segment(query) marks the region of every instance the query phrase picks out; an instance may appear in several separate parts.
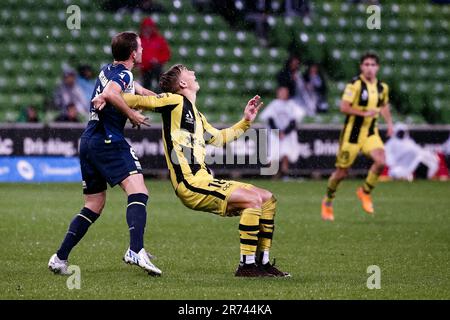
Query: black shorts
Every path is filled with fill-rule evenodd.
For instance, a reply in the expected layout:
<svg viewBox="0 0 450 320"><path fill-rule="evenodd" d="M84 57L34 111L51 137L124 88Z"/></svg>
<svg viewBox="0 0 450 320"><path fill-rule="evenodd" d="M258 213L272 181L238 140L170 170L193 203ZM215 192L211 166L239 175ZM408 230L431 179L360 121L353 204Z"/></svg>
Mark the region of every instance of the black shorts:
<svg viewBox="0 0 450 320"><path fill-rule="evenodd" d="M83 182L83 194L93 194L101 192L107 189L107 183L112 187L120 183L130 175L142 173L142 169L139 160L131 146L125 140L107 143L103 140L93 139L86 139L82 138L80 142L80 163Z"/></svg>

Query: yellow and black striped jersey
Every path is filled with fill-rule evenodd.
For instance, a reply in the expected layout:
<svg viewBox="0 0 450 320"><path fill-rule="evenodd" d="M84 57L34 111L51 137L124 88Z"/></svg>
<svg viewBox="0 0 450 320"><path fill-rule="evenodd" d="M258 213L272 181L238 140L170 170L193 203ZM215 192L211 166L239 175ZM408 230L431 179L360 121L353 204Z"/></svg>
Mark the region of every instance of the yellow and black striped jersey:
<svg viewBox="0 0 450 320"><path fill-rule="evenodd" d="M240 136L250 127L251 123L243 119L231 127L220 130L213 127L207 120L203 114L198 111L197 107L190 102L187 98L178 94L165 93L155 96L142 96L130 94L123 94L125 100L130 107L143 109L161 113L163 122L163 138L166 161L169 169L172 183L175 190L180 182L189 182L194 176L198 177L206 174L209 175L210 171L205 163L206 151L206 144L211 144L217 146L222 146L226 143L235 140Z"/></svg>
<svg viewBox="0 0 450 320"><path fill-rule="evenodd" d="M387 84L376 79L372 82L367 81L363 75L359 75L346 85L346 87L342 96L342 100L350 103L352 108L363 111L376 110L387 105L389 101L389 89ZM347 115L341 137L342 141L347 141L351 143L360 143L360 138L364 138L373 134L378 134L377 122L378 114L374 117L365 117L353 115Z"/></svg>

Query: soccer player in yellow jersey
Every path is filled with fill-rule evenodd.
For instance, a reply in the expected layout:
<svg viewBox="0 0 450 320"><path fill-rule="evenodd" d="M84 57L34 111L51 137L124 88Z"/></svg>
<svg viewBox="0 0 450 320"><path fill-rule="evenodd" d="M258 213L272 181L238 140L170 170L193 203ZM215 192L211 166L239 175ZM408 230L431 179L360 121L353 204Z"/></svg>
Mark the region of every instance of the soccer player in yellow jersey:
<svg viewBox="0 0 450 320"><path fill-rule="evenodd" d="M176 194L185 206L192 209L209 212L223 216L240 216L239 232L240 236L240 263L235 273L238 277L286 277L291 275L281 271L269 262L269 251L271 247L274 228L274 220L276 208L276 198L268 191L249 184L235 181L215 179L205 163L206 149L206 144L221 146L236 139L248 129L255 118L262 103L259 96L255 96L247 103L242 120L229 128L219 130L213 127L197 108L196 103L197 93L200 88L194 72L181 65L176 65L160 76L160 87L165 93L155 96L146 97L129 94L123 94L124 99L130 107L153 111L161 114L163 122L163 137L166 160L169 169L171 181ZM98 108L102 107L103 100L101 95L92 101Z"/></svg>
<svg viewBox="0 0 450 320"><path fill-rule="evenodd" d="M360 60L360 68L361 74L348 83L343 94L340 109L346 116L344 127L341 131L339 149L336 161L336 169L328 180L327 193L322 201L321 214L324 220L334 221L333 202L339 183L348 175L348 171L360 151L366 156L372 159L373 163L362 186L357 189L357 195L361 202L364 210L369 214L373 215L374 211L371 194L385 165L385 155L383 142L379 135L377 123L380 113L387 124L387 135L391 136L393 127L389 104L389 90L387 85L376 78L379 67L379 57L372 53L365 53Z"/></svg>

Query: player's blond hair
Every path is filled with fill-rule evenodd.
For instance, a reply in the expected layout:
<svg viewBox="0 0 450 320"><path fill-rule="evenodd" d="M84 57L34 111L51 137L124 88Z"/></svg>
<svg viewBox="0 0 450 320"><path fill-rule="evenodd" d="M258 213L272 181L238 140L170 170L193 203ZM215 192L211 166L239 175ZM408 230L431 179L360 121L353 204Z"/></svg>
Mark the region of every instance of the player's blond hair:
<svg viewBox="0 0 450 320"><path fill-rule="evenodd" d="M176 64L171 67L165 72L160 76L159 84L161 89L165 92L174 93L178 92L180 88L179 83L179 78L182 70L186 70L185 66L181 64Z"/></svg>

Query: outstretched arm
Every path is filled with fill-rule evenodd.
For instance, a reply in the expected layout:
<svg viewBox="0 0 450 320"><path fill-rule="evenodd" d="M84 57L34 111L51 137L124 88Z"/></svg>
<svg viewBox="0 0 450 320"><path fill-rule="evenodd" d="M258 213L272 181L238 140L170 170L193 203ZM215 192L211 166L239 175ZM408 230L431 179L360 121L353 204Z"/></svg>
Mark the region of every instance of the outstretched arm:
<svg viewBox="0 0 450 320"><path fill-rule="evenodd" d="M136 94L144 96L156 96L156 93L148 89L147 89L140 84L138 82L134 81L134 85Z"/></svg>
<svg viewBox="0 0 450 320"><path fill-rule="evenodd" d="M101 95L103 100L103 106L108 102L121 112L128 117L134 126L148 125L147 118L143 115L130 109L128 107L121 94L122 89L115 81L110 81L107 85L103 91ZM95 106L94 101L98 96L93 100Z"/></svg>
<svg viewBox="0 0 450 320"><path fill-rule="evenodd" d="M206 119L203 115L201 115L204 129L205 131L205 140L207 144L211 144L215 146L221 146L240 137L244 132L250 128L251 124L254 120L260 108L263 104L260 100L260 96L256 96L249 101L244 111L244 117L238 122L231 127L225 129L219 130L213 127Z"/></svg>
<svg viewBox="0 0 450 320"><path fill-rule="evenodd" d="M128 94L124 94L123 96L129 107L137 109L147 110L152 111L161 111L161 108L175 107L183 101L182 95L167 93L163 93L155 96L143 96Z"/></svg>
<svg viewBox="0 0 450 320"><path fill-rule="evenodd" d="M176 94L166 93L161 94L154 96L146 96L136 95L126 93L121 96L130 111L130 108L147 110L152 111L160 111L161 108L174 107L182 102L182 96ZM92 101L96 109L101 110L105 107L105 99L102 93L94 98Z"/></svg>

